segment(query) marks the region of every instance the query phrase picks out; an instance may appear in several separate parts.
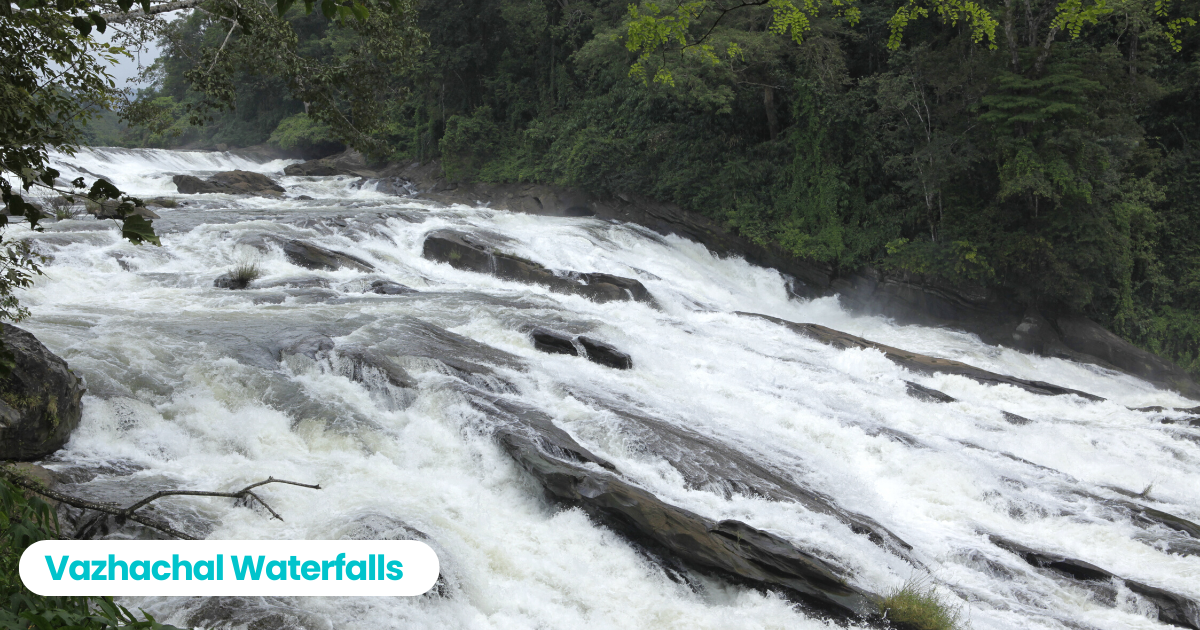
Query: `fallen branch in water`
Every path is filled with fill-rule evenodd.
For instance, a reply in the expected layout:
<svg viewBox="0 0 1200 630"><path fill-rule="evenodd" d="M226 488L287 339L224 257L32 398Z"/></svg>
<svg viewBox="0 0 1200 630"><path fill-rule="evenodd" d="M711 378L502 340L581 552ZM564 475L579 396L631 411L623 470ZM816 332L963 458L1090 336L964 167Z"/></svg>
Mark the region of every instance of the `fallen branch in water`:
<svg viewBox="0 0 1200 630"><path fill-rule="evenodd" d="M91 510L101 513L77 529L76 538L85 537L103 516L115 516L119 525L123 525L126 519L177 538L191 540L196 538L175 529L166 522L135 512L158 499L169 496L197 496L220 497L258 501L276 520L284 519L252 490L258 487L272 483L280 483L321 490L320 484L307 484L270 477L266 480L251 484L235 492L176 490L161 491L125 507L112 503L91 501L68 495L46 488L36 481L8 467L0 467L0 473L15 485L58 502L85 510Z"/></svg>

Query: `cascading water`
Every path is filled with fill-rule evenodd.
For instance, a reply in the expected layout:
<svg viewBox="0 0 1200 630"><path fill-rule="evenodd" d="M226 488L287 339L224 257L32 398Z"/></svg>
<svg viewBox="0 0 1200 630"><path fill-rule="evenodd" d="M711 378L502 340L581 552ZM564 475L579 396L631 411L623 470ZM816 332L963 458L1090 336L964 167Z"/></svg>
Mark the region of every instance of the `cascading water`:
<svg viewBox="0 0 1200 630"><path fill-rule="evenodd" d="M128 245L111 221L63 220L39 234L10 226L9 238L28 238L53 260L23 299L34 315L24 325L87 380L83 422L67 446L48 463L77 495L125 503L164 488L231 489L271 476L321 484L320 492L280 486L262 490L284 521L222 499L175 499L158 508L178 528L213 539L418 537L435 546L444 568L440 587L420 598L143 599L131 602L174 624L268 628L815 628L834 624L778 595L684 568L597 523L581 510L548 503L538 483L498 444L479 400L536 410L637 486L663 501L716 521L731 519L768 532L827 562L863 592L884 593L914 579L932 584L978 628L1162 628L1154 603L1119 580L1079 581L1031 564L995 539L1082 561L1192 602L1200 601L1200 542L1177 528L1137 518L1136 506L1200 521L1200 431L1130 407L1191 407L1197 403L1095 366L1035 357L983 344L974 336L848 314L831 298L797 302L777 272L714 256L695 243L593 218L542 218L467 206L445 206L378 193L342 177L283 178L281 161L262 164L227 154L92 148L56 161L65 177L107 175L121 188L144 197L175 195L170 176L242 169L270 174L289 191L279 199L220 195L177 196L186 205L157 211L162 247ZM421 256L426 235L445 228L502 242L506 252L551 267L640 279L657 303L592 301L433 262ZM886 344L1104 396L1101 402L905 371L874 350L838 350L737 310L823 325ZM742 488L699 460L727 450L742 472L760 468L869 520L913 547L906 553L860 534L832 511ZM536 326L597 338L632 355L633 370L614 370L578 357L538 352L527 334ZM278 244L297 240L354 256L375 269L310 270L293 264ZM213 287L214 278L249 263L262 275L244 292ZM949 394L956 403L927 402L906 395L906 380ZM366 292L382 278L416 290L394 296ZM375 353L403 369L395 379L361 358Z"/></svg>

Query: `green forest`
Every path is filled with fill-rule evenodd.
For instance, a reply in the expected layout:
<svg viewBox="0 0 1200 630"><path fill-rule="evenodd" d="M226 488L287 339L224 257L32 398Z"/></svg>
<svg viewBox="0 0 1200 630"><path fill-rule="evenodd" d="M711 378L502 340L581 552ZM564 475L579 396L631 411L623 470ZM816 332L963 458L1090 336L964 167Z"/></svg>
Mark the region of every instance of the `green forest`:
<svg viewBox="0 0 1200 630"><path fill-rule="evenodd" d="M92 123L90 143L151 147L236 147L270 143L305 157L320 157L350 144L378 161L440 161L447 177L461 181L553 183L600 193L633 192L707 215L751 238L845 270L871 265L1003 289L1046 312L1085 313L1126 338L1200 374L1200 105L1200 0L1099 2L1046 0L923 3L876 0L822 4L753 0L630 5L628 0L426 0L384 19L377 32L293 8L288 14L301 57L373 83L368 100L327 92L324 102L295 77L254 56L251 36L202 10L162 27L163 55L147 73L153 82L132 105L142 124L124 128L110 115Z"/></svg>

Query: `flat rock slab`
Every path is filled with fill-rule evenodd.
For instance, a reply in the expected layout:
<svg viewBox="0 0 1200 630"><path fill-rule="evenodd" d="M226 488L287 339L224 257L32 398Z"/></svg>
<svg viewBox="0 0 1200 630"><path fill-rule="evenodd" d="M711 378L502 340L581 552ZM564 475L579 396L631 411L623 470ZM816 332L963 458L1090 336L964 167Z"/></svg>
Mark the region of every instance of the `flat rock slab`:
<svg viewBox="0 0 1200 630"><path fill-rule="evenodd" d="M999 374L956 361L938 358L911 352L874 342L820 325L807 323L797 323L757 313L739 312L736 314L763 319L786 327L799 334L841 349L859 348L880 350L891 361L913 372L929 375L936 373L952 374L966 377L987 385L1010 385L1038 395L1074 395L1093 401L1104 401L1102 397L1040 381L1032 381Z"/></svg>
<svg viewBox="0 0 1200 630"><path fill-rule="evenodd" d="M545 286L556 292L583 296L600 303L624 300L633 300L653 304L653 298L638 280L601 273L587 273L571 271L556 272L537 263L500 251L493 246L474 236L447 230L441 230L428 235L424 241L423 255L426 259L449 264L458 269L493 275L503 279Z"/></svg>

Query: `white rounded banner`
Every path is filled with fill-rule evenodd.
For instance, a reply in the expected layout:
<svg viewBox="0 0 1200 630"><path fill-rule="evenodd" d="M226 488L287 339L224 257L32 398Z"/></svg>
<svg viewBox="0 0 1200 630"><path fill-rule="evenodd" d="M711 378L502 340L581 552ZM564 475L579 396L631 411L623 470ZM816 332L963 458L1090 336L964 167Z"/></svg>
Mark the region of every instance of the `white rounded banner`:
<svg viewBox="0 0 1200 630"><path fill-rule="evenodd" d="M48 596L127 596L159 595L208 596L417 596L432 588L441 570L435 551L420 541L328 540L198 540L46 540L27 547L20 560L19 571L24 585L36 594Z"/></svg>

